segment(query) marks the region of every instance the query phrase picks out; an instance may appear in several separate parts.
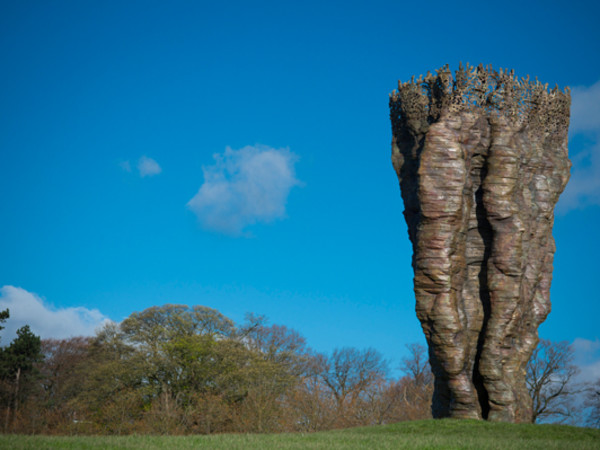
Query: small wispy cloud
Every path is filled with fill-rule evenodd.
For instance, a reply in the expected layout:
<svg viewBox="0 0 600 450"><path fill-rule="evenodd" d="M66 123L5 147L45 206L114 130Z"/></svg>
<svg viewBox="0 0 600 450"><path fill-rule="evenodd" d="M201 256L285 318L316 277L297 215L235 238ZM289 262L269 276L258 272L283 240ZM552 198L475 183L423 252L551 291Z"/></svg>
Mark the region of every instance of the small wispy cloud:
<svg viewBox="0 0 600 450"><path fill-rule="evenodd" d="M94 334L97 329L111 320L96 309L88 309L83 307L53 308L45 303L39 296L24 289L17 287L6 285L0 288L0 311L9 309L10 317L4 324L5 329L0 332L1 339L0 344L7 345L16 335L16 330L25 325L29 325L32 332L42 338L55 338L60 339L75 336L89 336Z"/></svg>
<svg viewBox="0 0 600 450"><path fill-rule="evenodd" d="M285 217L287 199L291 189L300 184L295 175L294 166L298 158L289 149L276 149L261 145L255 145L236 150L227 147L224 153L213 155L216 164L203 168L204 181L196 195L187 204L188 208L194 212L205 229L233 236L243 235L245 227L257 223L266 223Z"/></svg>
<svg viewBox="0 0 600 450"><path fill-rule="evenodd" d="M160 174L162 170L161 166L159 165L157 161L144 155L137 160L137 166L138 174L142 177L148 177ZM132 172L132 166L130 160L119 161L118 165L123 171L128 172Z"/></svg>
<svg viewBox="0 0 600 450"><path fill-rule="evenodd" d="M126 161L122 161L118 164L121 169L127 172L131 172L131 165L129 161L127 159Z"/></svg>
<svg viewBox="0 0 600 450"><path fill-rule="evenodd" d="M160 174L162 171L162 169L158 163L153 159L146 156L142 156L138 161L137 167L141 177L152 176Z"/></svg>
<svg viewBox="0 0 600 450"><path fill-rule="evenodd" d="M574 87L571 91L571 115L570 132L572 140L576 137L586 141L584 149L578 153L571 156L573 164L570 181L560 199L557 209L558 213L565 213L570 210L582 208L589 205L600 205L600 81L589 87Z"/></svg>

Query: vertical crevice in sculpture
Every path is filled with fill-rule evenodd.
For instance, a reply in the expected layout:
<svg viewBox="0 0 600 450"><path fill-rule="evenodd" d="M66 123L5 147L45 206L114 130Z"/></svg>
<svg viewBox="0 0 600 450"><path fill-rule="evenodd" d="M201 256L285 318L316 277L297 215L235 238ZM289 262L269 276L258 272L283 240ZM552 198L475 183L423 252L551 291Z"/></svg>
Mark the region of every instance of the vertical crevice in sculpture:
<svg viewBox="0 0 600 450"><path fill-rule="evenodd" d="M532 411L525 383L525 366L537 342L537 329L550 310L549 294L554 246L552 237L553 209L568 180L570 165L567 154L567 135L570 100L569 91L550 90L536 81L516 78L513 73L486 68L460 67L453 77L447 66L434 73L399 85L389 98L393 137L392 160L399 179L413 255L414 283L417 314L428 342L435 383L432 411L435 417L459 417L511 421L528 421Z"/></svg>
<svg viewBox="0 0 600 450"><path fill-rule="evenodd" d="M481 327L477 335L477 348L474 361L473 374L473 382L476 388L481 415L483 419L487 419L489 414L489 397L485 388L483 379L480 373L479 363L481 357L487 325L491 312L490 296L487 281L487 265L489 260L492 237L492 233L491 226L487 218L487 213L483 204L483 190L481 185L487 171L486 167L481 167L479 171L479 181L477 189L475 193L476 215L476 232L479 236L480 244L483 250L475 261L469 261L473 271L477 273L476 277L477 283L475 295L479 296L483 315L481 323ZM476 242L478 239L472 237L471 242Z"/></svg>

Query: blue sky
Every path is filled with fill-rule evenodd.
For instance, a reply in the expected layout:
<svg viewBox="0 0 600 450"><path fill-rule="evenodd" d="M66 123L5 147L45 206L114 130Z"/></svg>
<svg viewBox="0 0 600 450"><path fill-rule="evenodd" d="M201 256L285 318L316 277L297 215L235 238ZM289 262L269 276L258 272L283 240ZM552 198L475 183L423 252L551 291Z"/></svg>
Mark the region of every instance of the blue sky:
<svg viewBox="0 0 600 450"><path fill-rule="evenodd" d="M462 2L370 2L18 1L0 0L0 307L10 306L13 319L7 333L24 322L44 337L87 333L107 318L118 321L135 311L166 303L204 304L240 322L248 311L297 329L315 349L326 352L340 346L375 347L397 366L407 343L424 340L413 307L411 255L397 180L391 165L388 96L398 82L448 63L455 69L459 61L513 68L518 75L537 76L541 81L575 88L570 150L574 164L572 180L559 205L554 232L557 244L552 292L553 311L540 330L541 337L575 342L591 372L600 376L600 296L597 290L600 208L600 48L599 6L592 2Z"/></svg>

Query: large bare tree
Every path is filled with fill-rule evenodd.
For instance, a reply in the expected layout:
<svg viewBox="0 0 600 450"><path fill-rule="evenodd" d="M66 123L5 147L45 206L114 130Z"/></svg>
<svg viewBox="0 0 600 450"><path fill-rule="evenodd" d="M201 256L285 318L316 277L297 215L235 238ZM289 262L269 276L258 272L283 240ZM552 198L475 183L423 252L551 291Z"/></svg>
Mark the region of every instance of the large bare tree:
<svg viewBox="0 0 600 450"><path fill-rule="evenodd" d="M575 384L574 379L580 370L573 364L574 352L568 342L553 342L549 340L542 339L534 351L528 363L526 381L533 405L531 420L532 424L544 419L552 419L561 423L572 417L575 413L573 402L575 394L580 393L582 389Z"/></svg>

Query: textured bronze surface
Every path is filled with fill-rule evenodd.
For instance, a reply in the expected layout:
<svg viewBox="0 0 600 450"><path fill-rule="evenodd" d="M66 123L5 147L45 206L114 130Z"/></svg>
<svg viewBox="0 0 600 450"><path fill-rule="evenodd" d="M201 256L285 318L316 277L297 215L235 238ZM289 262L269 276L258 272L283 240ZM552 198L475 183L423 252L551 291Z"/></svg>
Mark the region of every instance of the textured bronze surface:
<svg viewBox="0 0 600 450"><path fill-rule="evenodd" d="M432 408L434 417L481 418L498 421L530 421L531 403L525 383L525 366L538 341L537 330L550 311L550 288L555 247L552 232L555 205L569 178L570 166L567 145L570 99L569 90L551 89L537 81L516 78L513 72L461 65L453 77L447 65L433 74L403 83L390 96L390 112L393 136L392 161L399 179L410 239L412 243L416 311L429 345L430 360L435 377L435 389Z"/></svg>

